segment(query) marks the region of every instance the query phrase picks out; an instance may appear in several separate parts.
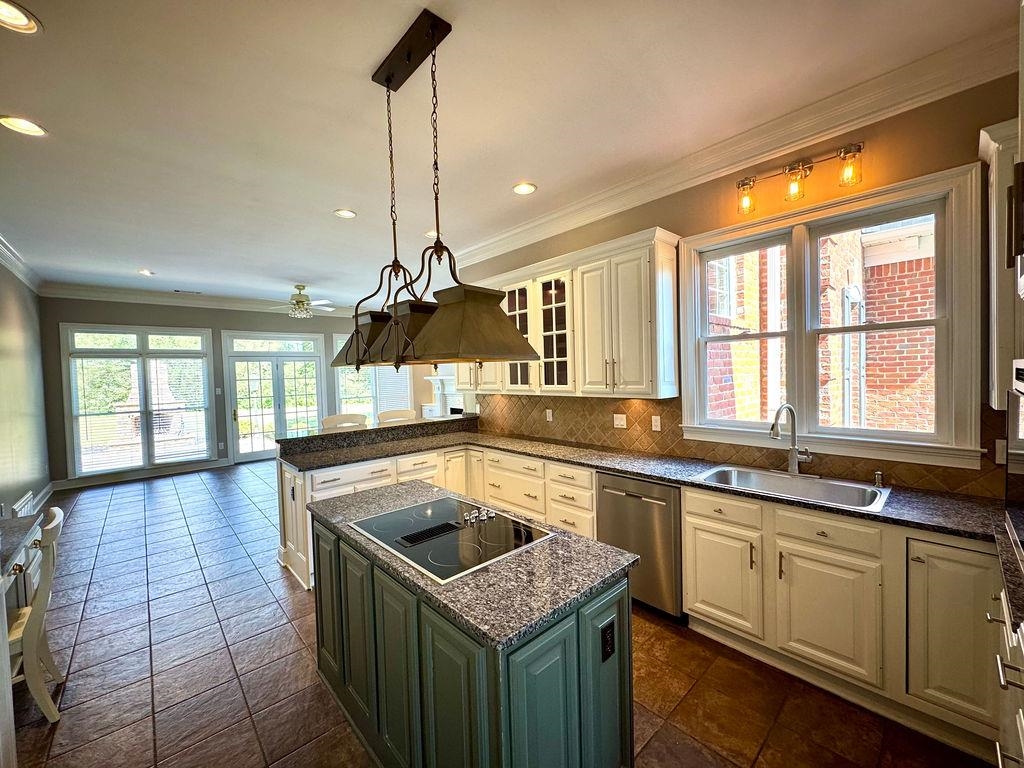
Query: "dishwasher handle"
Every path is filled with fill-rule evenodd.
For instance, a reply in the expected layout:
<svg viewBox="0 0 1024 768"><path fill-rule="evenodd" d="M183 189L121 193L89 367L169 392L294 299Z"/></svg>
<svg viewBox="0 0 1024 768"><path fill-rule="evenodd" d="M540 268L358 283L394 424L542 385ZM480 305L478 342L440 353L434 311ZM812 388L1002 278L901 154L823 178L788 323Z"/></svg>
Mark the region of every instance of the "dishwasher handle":
<svg viewBox="0 0 1024 768"><path fill-rule="evenodd" d="M600 490L619 496L637 499L645 502L661 506L668 506L668 502L663 500L650 497L644 495L606 486Z"/></svg>

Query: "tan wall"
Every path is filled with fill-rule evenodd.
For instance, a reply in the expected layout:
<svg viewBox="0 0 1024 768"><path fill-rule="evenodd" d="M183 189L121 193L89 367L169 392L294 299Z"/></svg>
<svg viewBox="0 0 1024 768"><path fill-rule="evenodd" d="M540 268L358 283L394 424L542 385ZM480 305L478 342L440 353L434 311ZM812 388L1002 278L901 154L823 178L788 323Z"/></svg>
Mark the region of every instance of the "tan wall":
<svg viewBox="0 0 1024 768"><path fill-rule="evenodd" d="M35 293L4 267L0 267L0 503L4 503L4 515L11 515L11 505L29 490L39 494L45 487L49 479L45 425L38 300Z"/></svg>

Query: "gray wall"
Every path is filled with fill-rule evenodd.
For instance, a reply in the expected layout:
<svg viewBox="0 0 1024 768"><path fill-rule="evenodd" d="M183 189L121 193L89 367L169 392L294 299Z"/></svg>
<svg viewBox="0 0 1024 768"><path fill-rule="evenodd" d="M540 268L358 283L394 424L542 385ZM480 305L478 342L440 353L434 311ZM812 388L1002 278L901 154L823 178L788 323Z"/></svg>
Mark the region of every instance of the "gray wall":
<svg viewBox="0 0 1024 768"><path fill-rule="evenodd" d="M0 500L4 505L5 515L10 515L10 505L31 489L38 495L47 485L49 478L45 421L38 298L33 291L5 268L0 267Z"/></svg>
<svg viewBox="0 0 1024 768"><path fill-rule="evenodd" d="M38 302L42 339L42 374L45 381L46 429L48 442L50 475L55 480L66 479L68 475L59 324L63 322L175 327L210 328L213 333L212 357L215 387L224 389L224 379L221 330L256 331L324 334L324 348L330 362L333 333L350 333L353 327L351 318L320 315L308 320L293 320L285 314L248 311L224 310L164 305L126 303L41 297ZM222 394L215 397L217 443L227 443L227 426L225 416L225 398ZM324 376L326 405L328 412L333 412L336 397L334 376ZM228 458L227 447L217 453L220 458Z"/></svg>

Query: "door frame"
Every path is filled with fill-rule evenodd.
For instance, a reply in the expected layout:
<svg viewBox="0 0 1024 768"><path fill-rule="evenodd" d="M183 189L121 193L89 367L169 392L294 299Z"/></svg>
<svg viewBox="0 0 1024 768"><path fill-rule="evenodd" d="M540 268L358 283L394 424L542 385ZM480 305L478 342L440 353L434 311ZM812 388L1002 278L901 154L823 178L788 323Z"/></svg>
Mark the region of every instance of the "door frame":
<svg viewBox="0 0 1024 768"><path fill-rule="evenodd" d="M221 334L222 360L224 375L225 421L228 455L231 464L239 463L240 459L237 451L234 421L232 414L235 404L235 383L233 359L271 359L275 362L274 386L277 387L277 363L284 360L313 358L317 363L317 403L318 419L322 419L325 413L325 391L326 366L324 333L296 333L223 330ZM287 341L313 341L314 351L278 352L233 352L233 342L237 339L265 339ZM258 460L245 458L240 461Z"/></svg>

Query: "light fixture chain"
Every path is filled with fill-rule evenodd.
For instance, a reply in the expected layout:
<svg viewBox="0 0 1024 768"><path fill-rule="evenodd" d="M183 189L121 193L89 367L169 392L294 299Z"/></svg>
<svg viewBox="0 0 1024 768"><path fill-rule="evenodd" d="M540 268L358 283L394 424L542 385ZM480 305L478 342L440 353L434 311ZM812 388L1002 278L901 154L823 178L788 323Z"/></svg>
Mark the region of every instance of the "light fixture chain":
<svg viewBox="0 0 1024 768"><path fill-rule="evenodd" d="M431 72L432 104L431 123L433 139L433 188L435 208L435 230L437 239L441 238L441 230L439 222L439 165L437 112L438 104L436 68L437 48L435 43L431 55Z"/></svg>
<svg viewBox="0 0 1024 768"><path fill-rule="evenodd" d="M390 88L386 88L386 100L388 135L389 165L390 175L390 212L393 228L397 227L396 196L395 167L394 158L392 117L391 100L391 92ZM397 259L397 249L395 254Z"/></svg>

